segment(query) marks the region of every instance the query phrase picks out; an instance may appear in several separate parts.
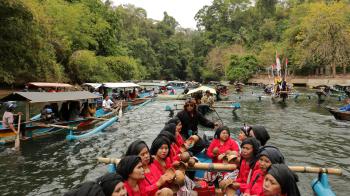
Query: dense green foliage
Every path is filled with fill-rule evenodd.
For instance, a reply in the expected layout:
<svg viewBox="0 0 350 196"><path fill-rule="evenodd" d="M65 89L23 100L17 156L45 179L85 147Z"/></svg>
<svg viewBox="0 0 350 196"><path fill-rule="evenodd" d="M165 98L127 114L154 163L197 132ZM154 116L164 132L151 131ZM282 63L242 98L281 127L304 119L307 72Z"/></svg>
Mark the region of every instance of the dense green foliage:
<svg viewBox="0 0 350 196"><path fill-rule="evenodd" d="M157 21L147 18L146 10L130 5L113 7L110 1L90 0L1 0L0 5L0 84L22 84L29 81L64 81L74 83L150 79L213 80L227 79L235 81L245 81L258 72L263 73L275 62L275 54L277 50L282 62L288 57L290 73L307 75L314 74L335 74L337 70L346 73L350 59L350 10L348 2L336 1L314 2L289 0L285 1L267 0L259 0L254 4L247 0L214 0L212 5L204 6L197 14L198 30L182 29L176 20L165 12L163 20Z"/></svg>

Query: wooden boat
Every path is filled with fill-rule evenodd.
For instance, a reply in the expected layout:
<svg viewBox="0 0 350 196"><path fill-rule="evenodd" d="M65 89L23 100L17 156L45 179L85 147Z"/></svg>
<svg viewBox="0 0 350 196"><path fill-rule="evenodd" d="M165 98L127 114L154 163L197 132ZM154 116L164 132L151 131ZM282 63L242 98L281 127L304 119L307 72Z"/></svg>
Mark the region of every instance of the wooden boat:
<svg viewBox="0 0 350 196"><path fill-rule="evenodd" d="M38 118L38 114L32 121L29 117L30 115L30 107L35 104L50 103L55 103L69 101L89 100L94 99L99 99L100 97L96 95L86 91L75 91L71 92L58 92L54 93L44 92L15 92L1 99L2 102L11 101L20 101L25 102L26 106L26 110L25 115L26 119L25 126L25 136L30 139L35 138L39 138L49 136L55 134L60 133L65 130L69 129L84 130L84 128L92 123L94 123L94 119L88 118L78 118L74 120L66 121L61 121L49 123L45 122L40 122L40 118ZM0 143L5 144L14 142L16 135L13 131L8 128L0 128Z"/></svg>
<svg viewBox="0 0 350 196"><path fill-rule="evenodd" d="M341 111L337 108L329 107L327 105L326 109L336 118L334 119L341 120L345 120L350 121L350 111Z"/></svg>
<svg viewBox="0 0 350 196"><path fill-rule="evenodd" d="M82 132L76 133L74 133L72 129L66 137L66 139L69 141L77 140L87 138L95 135L99 133L105 129L106 128L112 125L119 120L118 119L116 116L114 116L109 119L108 119L104 122L93 129L91 129L81 134L80 133ZM135 110L144 106L149 103L153 101L153 99L143 99L146 101L142 102L137 102L139 103L132 106L127 110ZM111 113L115 114L120 111L116 109L117 110L113 110Z"/></svg>
<svg viewBox="0 0 350 196"><path fill-rule="evenodd" d="M174 95L164 94L158 94L156 98L159 100L185 100L187 96L183 94Z"/></svg>

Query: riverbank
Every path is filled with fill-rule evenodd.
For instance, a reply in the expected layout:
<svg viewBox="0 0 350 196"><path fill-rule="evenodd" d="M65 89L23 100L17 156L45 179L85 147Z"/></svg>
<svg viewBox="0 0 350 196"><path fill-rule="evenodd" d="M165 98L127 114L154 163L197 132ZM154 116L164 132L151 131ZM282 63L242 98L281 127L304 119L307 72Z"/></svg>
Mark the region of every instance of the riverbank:
<svg viewBox="0 0 350 196"><path fill-rule="evenodd" d="M307 77L297 76L288 76L287 79L287 83L290 83L296 86L303 86L312 88L312 87L320 85L330 85L328 86L337 85L350 86L350 75L339 75L335 77L326 77L316 76ZM256 76L248 81L249 84L269 84L273 83L273 78L265 75L259 75L261 76Z"/></svg>

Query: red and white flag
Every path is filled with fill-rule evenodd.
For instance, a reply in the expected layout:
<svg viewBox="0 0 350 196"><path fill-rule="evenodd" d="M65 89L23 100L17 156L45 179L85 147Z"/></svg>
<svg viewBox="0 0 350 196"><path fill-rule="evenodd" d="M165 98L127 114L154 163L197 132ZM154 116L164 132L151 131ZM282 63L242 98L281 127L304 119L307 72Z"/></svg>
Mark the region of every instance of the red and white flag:
<svg viewBox="0 0 350 196"><path fill-rule="evenodd" d="M277 50L276 53L276 68L278 72L281 70L281 63L277 53Z"/></svg>

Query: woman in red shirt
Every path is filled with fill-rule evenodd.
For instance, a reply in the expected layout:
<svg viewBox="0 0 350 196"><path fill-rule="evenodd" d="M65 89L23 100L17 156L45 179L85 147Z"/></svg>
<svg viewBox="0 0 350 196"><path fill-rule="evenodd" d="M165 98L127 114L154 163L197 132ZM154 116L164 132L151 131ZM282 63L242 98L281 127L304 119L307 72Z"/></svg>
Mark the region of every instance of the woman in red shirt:
<svg viewBox="0 0 350 196"><path fill-rule="evenodd" d="M169 176L165 175L161 175L160 173L156 171L152 171L150 168L150 164L151 158L147 144L143 141L141 140L137 140L132 143L129 146L126 153L126 156L133 155L137 155L141 157L142 167L143 165L145 175L145 179L140 183L146 187L146 194L149 195L153 195L168 181L170 181Z"/></svg>
<svg viewBox="0 0 350 196"><path fill-rule="evenodd" d="M119 163L117 167L117 173L121 175L124 181L124 186L128 194L128 196L139 196L146 195L145 192L146 194L145 186L141 184L141 181L145 178L144 171L140 157L136 155L132 155L130 156L125 156Z"/></svg>
<svg viewBox="0 0 350 196"><path fill-rule="evenodd" d="M300 196L300 193L297 185L298 179L298 177L284 164L272 164L272 166L268 169L268 173L266 175L264 179L263 188L264 192L264 196L276 196L274 195L283 196Z"/></svg>
<svg viewBox="0 0 350 196"><path fill-rule="evenodd" d="M241 153L241 162L240 164L238 178L237 176L236 182L233 183L233 188L237 190L238 189L240 189L240 192L244 193L248 186L251 180L251 178L254 172L259 169L258 155L259 151L260 143L254 138L247 138L242 142L241 147L242 148Z"/></svg>
<svg viewBox="0 0 350 196"><path fill-rule="evenodd" d="M268 168L273 164L280 164L284 163L284 157L280 151L276 147L272 146L265 146L260 149L259 158L259 162L260 168L253 173L251 180L246 191L245 192L244 196L256 195L257 196L263 196L263 185L264 177L266 176Z"/></svg>
<svg viewBox="0 0 350 196"><path fill-rule="evenodd" d="M166 161L170 154L170 142L167 138L163 137L157 137L153 142L150 151L151 156L152 154L152 159L150 167L151 171L154 172L158 173L158 175L163 175L168 168L171 168L171 163L167 161Z"/></svg>
<svg viewBox="0 0 350 196"><path fill-rule="evenodd" d="M176 117L175 117L171 119L167 122L167 124L174 123L176 125L175 132L176 143L179 148L180 148L183 143L184 145L184 140L181 134L180 133L182 129L182 125L180 119Z"/></svg>
<svg viewBox="0 0 350 196"><path fill-rule="evenodd" d="M227 153L234 152L238 154L239 152L239 147L238 145L230 136L229 128L225 126L217 129L216 133L215 131L214 139L211 143L207 151L207 156L213 159L213 163L222 163L222 159L226 154Z"/></svg>

